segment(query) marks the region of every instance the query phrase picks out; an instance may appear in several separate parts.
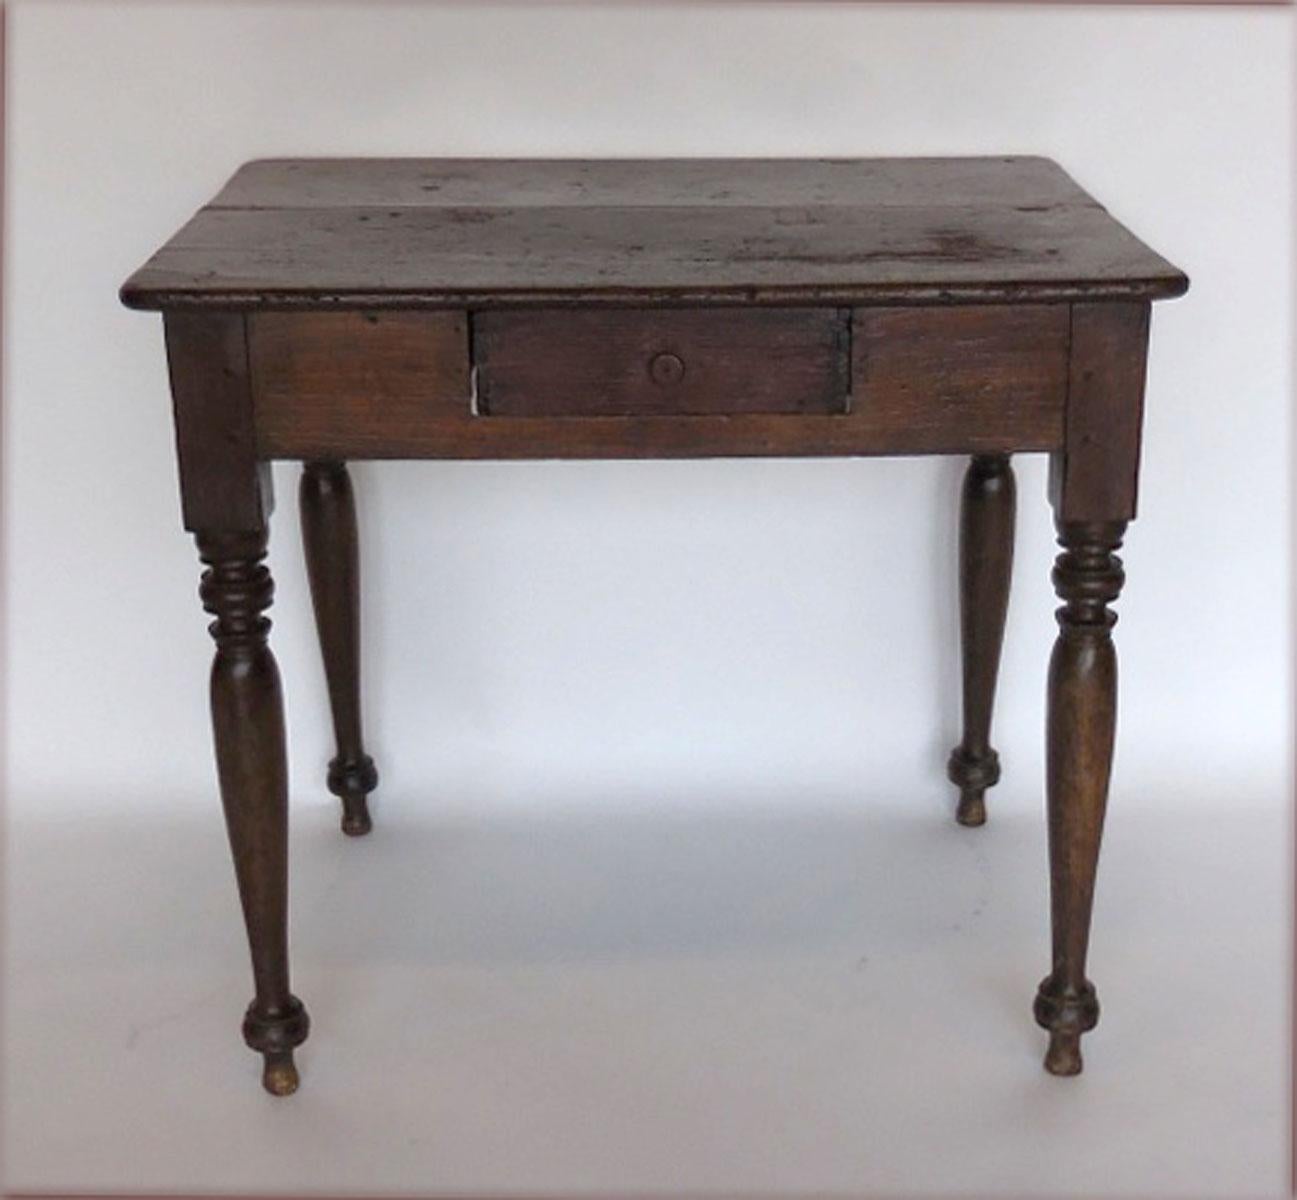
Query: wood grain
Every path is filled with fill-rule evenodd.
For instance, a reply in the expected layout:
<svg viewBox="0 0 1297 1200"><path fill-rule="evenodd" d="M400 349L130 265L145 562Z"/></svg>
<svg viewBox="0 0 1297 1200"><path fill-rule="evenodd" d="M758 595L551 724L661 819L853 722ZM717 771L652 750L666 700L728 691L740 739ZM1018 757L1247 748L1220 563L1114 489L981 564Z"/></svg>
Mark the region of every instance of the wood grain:
<svg viewBox="0 0 1297 1200"><path fill-rule="evenodd" d="M384 207L512 208L525 207L616 207L622 209L711 206L910 206L922 203L962 208L1003 202L1006 176L1013 179L1015 203L1028 206L1096 204L1053 160L1035 156L774 159L748 158L609 159L413 158L319 158L261 159L245 163L211 201L211 208L278 207L329 208Z"/></svg>
<svg viewBox="0 0 1297 1200"><path fill-rule="evenodd" d="M957 441L965 429L995 428L1025 446L1054 446L1061 440L1067 381L1069 315L1067 305L965 306L953 308L864 308L856 310L852 343L853 369L853 407L866 414L878 428L899 433L905 430L933 444Z"/></svg>
<svg viewBox="0 0 1297 1200"><path fill-rule="evenodd" d="M402 428L439 415L460 416L468 413L470 394L467 318L463 312L399 313L339 312L331 313L256 313L248 317L251 376L256 398L256 424L259 444L273 447L285 439L309 441L336 438L356 428Z"/></svg>
<svg viewBox="0 0 1297 1200"><path fill-rule="evenodd" d="M482 308L592 304L742 305L1018 302L1176 295L1187 286L1183 275L1118 223L1054 164L1037 158L929 160L666 160L652 163L437 160L340 160L251 164L123 286L123 302L140 308Z"/></svg>
<svg viewBox="0 0 1297 1200"><path fill-rule="evenodd" d="M994 424L957 428L950 424L904 424L880 419L863 407L841 415L808 414L797 416L763 414L601 417L430 417L413 420L357 422L350 427L279 427L262 440L262 453L275 458L465 459L617 459L753 457L797 457L993 453L1055 449L1058 439Z"/></svg>
<svg viewBox="0 0 1297 1200"><path fill-rule="evenodd" d="M1135 516L1137 496L1150 305L1130 302L1074 305L1071 321L1071 349L1065 444L1051 460L1050 493L1057 518L1068 521L1128 521Z"/></svg>
<svg viewBox="0 0 1297 1200"><path fill-rule="evenodd" d="M183 525L187 531L255 530L263 527L274 504L269 468L258 462L244 318L241 314L167 313L164 325L175 425Z"/></svg>
<svg viewBox="0 0 1297 1200"><path fill-rule="evenodd" d="M1062 443L1068 313L1059 306L861 310L855 315L851 352L855 384L848 412L801 411L795 421L780 413L735 411L731 413L548 415L569 401L551 381L546 391L523 386L507 397L505 414L488 395L489 416L473 415L466 401L378 403L372 397L402 390L377 379L368 395L350 386L330 386L326 400L294 401L291 390L265 403L257 392L260 453L278 458L451 458L480 459L866 455L934 453L1003 453L1056 450ZM473 353L527 367L533 362L555 371L564 354L542 344L544 331L561 340L572 317L578 344L599 358L588 332L608 326L577 313L536 330L519 314L495 314L486 322L487 338ZM712 378L750 379L757 389L761 369L779 377L778 355L761 356L756 346L746 346ZM614 403L592 386L597 377L613 383L611 371L597 363L569 365L587 390L580 402L593 408ZM713 404L751 404L736 389L724 388L709 396ZM685 332L699 314L681 313L662 326ZM770 406L782 403L779 388L761 394ZM482 317L475 317L476 343L481 339Z"/></svg>

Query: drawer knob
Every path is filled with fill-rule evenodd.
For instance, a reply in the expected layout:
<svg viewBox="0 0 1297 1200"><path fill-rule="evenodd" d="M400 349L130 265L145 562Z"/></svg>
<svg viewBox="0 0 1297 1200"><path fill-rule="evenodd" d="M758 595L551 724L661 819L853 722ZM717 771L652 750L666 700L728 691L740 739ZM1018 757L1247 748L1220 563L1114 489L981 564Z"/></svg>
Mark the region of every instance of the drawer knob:
<svg viewBox="0 0 1297 1200"><path fill-rule="evenodd" d="M685 372L685 366L681 358L672 353L665 352L654 355L649 365L649 374L654 383L664 386L677 384L683 379Z"/></svg>

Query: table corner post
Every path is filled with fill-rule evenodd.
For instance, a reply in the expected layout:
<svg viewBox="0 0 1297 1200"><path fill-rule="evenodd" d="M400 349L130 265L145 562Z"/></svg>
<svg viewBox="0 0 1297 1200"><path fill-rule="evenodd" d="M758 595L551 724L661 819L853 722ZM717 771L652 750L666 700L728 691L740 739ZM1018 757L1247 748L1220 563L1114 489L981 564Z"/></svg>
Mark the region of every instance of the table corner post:
<svg viewBox="0 0 1297 1200"><path fill-rule="evenodd" d="M308 1036L309 1020L304 1006L290 991L287 925L288 889L288 790L285 728L280 673L268 640L274 584L266 564L269 516L273 505L268 464L258 458L245 321L241 313L165 313L166 340L174 407L184 527L194 535L204 568L199 591L204 608L214 619L208 629L216 645L210 676L210 700L217 774L252 961L255 993L241 1024L245 1042L264 1057L263 1086L274 1095L290 1095L299 1085L293 1050Z"/></svg>
<svg viewBox="0 0 1297 1200"><path fill-rule="evenodd" d="M1033 1010L1038 1023L1051 1034L1044 1066L1053 1075L1073 1075L1081 1072L1080 1036L1097 1025L1100 1004L1086 970L1095 883L1115 742L1117 702L1117 659L1112 633L1117 617L1110 607L1120 594L1126 576L1118 551L1136 506L1149 310L1147 302L1115 301L1072 305L1068 394L1063 443L1051 458L1050 495L1060 547L1051 577L1061 605L1056 611L1059 628L1048 670L1046 783L1049 836L1052 949L1052 970L1039 987Z"/></svg>

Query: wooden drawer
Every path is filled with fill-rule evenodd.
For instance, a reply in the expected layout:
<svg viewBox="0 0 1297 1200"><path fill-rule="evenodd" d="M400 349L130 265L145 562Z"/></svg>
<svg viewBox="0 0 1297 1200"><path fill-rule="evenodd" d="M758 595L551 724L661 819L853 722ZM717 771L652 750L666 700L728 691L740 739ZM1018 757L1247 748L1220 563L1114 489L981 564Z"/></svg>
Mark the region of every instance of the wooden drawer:
<svg viewBox="0 0 1297 1200"><path fill-rule="evenodd" d="M592 311L487 312L473 315L471 341L476 377L476 411L479 416L514 417L668 416L718 414L833 414L847 411L850 373L850 315L847 309L709 309L687 310L635 309Z"/></svg>

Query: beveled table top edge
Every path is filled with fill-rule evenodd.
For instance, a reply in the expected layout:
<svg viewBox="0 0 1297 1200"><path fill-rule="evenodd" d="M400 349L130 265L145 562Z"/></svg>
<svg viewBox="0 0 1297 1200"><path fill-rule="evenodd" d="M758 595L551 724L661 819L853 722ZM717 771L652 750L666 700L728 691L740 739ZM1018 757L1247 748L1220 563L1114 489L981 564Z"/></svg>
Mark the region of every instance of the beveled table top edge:
<svg viewBox="0 0 1297 1200"><path fill-rule="evenodd" d="M1087 281L1019 285L953 285L937 286L883 285L855 288L738 288L685 290L651 289L501 289L477 291L378 291L204 290L125 283L118 296L125 307L139 311L345 311L561 308L596 306L628 308L788 306L825 307L944 306L975 304L1021 304L1167 300L1186 294L1190 282L1185 274L1178 272L1164 276L1102 284Z"/></svg>

